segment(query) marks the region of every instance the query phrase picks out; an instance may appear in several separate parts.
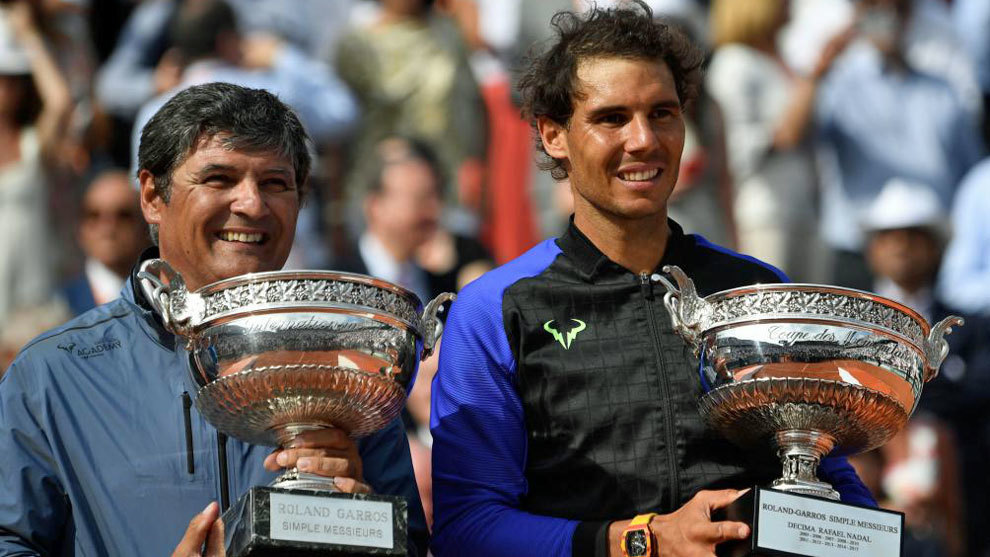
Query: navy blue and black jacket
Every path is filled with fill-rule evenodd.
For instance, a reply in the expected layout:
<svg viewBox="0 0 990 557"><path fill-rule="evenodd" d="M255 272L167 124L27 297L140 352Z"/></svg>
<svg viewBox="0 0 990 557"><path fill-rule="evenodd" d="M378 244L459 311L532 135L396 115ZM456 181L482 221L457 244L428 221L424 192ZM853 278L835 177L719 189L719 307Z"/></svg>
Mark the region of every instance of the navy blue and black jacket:
<svg viewBox="0 0 990 557"><path fill-rule="evenodd" d="M464 289L452 309L443 338L439 371L434 382L431 427L433 435L434 553L438 556L592 556L604 549L608 522L647 512L672 512L701 490L765 484L780 474L780 462L768 451L741 451L703 424L696 405L702 388L692 350L673 332L656 273L635 274L608 259L572 224L562 237L541 243L517 259L490 272ZM660 265L678 265L693 279L701 295L750 284L787 281L778 269L687 234L670 220L671 233ZM876 505L845 459L825 459L820 472L848 502Z"/></svg>

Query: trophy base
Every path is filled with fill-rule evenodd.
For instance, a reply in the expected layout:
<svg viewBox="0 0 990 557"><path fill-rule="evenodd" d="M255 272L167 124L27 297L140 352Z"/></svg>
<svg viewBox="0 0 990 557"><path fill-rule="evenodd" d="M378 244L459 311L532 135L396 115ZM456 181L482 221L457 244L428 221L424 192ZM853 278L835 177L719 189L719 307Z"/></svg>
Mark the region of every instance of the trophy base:
<svg viewBox="0 0 990 557"><path fill-rule="evenodd" d="M300 556L317 554L331 556L369 556L374 555L407 556L407 502L402 497L333 493L308 490L255 486L223 514L227 557Z"/></svg>
<svg viewBox="0 0 990 557"><path fill-rule="evenodd" d="M751 528L751 536L746 540L721 544L716 547L716 555L723 557L762 556L837 557L902 556L903 513L880 509L863 507L796 493L790 493L763 487L755 487L730 505L716 513L712 520L732 520L747 523Z"/></svg>

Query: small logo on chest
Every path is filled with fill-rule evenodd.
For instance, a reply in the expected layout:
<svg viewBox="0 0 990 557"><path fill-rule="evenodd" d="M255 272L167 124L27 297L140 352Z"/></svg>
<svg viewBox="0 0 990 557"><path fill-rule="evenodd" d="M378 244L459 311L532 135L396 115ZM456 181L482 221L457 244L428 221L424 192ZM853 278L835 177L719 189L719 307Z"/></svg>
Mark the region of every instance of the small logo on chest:
<svg viewBox="0 0 990 557"><path fill-rule="evenodd" d="M122 347L121 340L110 337L90 346L78 347L76 343L58 344L57 348L64 351L69 354L85 359L101 356L107 353L118 349Z"/></svg>
<svg viewBox="0 0 990 557"><path fill-rule="evenodd" d="M569 349L573 341L581 331L585 330L587 326L582 320L571 318L572 327L564 333L560 332L555 325L555 320L547 321L543 326L544 330L551 334L556 341L566 350Z"/></svg>

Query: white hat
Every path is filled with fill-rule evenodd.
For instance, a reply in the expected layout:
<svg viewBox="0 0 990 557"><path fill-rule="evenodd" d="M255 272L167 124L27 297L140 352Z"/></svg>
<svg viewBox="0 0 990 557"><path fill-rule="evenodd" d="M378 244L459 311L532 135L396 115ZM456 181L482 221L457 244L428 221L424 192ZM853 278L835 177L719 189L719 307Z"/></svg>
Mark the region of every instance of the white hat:
<svg viewBox="0 0 990 557"><path fill-rule="evenodd" d="M948 234L948 216L939 199L932 189L921 184L900 178L892 178L886 182L880 193L863 214L862 223L863 229L868 232L883 230L924 227L932 228L936 232L943 235Z"/></svg>
<svg viewBox="0 0 990 557"><path fill-rule="evenodd" d="M7 20L7 13L5 9L0 9L0 75L22 75L31 73L31 68L30 61L27 54L20 43L15 36L13 30Z"/></svg>

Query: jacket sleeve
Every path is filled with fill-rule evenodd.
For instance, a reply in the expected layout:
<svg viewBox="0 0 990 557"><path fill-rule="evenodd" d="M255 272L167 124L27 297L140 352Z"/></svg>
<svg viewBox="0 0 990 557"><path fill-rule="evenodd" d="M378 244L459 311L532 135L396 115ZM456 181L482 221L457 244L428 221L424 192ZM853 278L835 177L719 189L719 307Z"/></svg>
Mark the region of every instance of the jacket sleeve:
<svg viewBox="0 0 990 557"><path fill-rule="evenodd" d="M439 368L433 384L431 427L433 441L434 536L432 550L437 557L470 555L480 557L512 555L522 557L570 556L572 535L578 523L574 521L531 514L520 510L522 498L527 490L525 475L527 437L522 405L514 386L515 363L507 341L501 314L501 293L483 296L483 279L463 289L453 307L444 332Z"/></svg>
<svg viewBox="0 0 990 557"><path fill-rule="evenodd" d="M840 494L841 502L876 508L878 505L870 491L860 479L856 472L845 457L830 457L822 459L819 469L818 474L821 479L831 484Z"/></svg>
<svg viewBox="0 0 990 557"><path fill-rule="evenodd" d="M67 499L58 476L49 438L44 428L43 405L43 390L36 384L37 374L15 361L0 381L0 456L0 485L4 485L0 492L0 556L58 554L57 545L70 515Z"/></svg>
<svg viewBox="0 0 990 557"><path fill-rule="evenodd" d="M407 438L401 418L396 418L384 429L359 441L359 451L362 458L363 474L375 493L404 496L408 503L407 545L410 557L425 557L427 553L429 534L413 470Z"/></svg>

